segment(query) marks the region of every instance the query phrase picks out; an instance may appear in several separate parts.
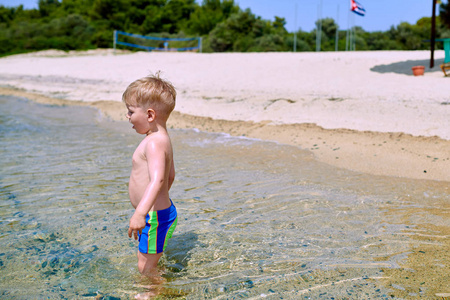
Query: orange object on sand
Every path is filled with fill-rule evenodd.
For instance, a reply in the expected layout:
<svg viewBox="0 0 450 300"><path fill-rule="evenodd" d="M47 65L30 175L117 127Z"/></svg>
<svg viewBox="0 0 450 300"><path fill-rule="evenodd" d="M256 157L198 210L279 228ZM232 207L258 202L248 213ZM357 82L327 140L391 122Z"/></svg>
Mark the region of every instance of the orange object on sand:
<svg viewBox="0 0 450 300"><path fill-rule="evenodd" d="M414 76L419 76L424 75L424 71L425 67L423 66L415 66L413 67L412 68L412 69Z"/></svg>

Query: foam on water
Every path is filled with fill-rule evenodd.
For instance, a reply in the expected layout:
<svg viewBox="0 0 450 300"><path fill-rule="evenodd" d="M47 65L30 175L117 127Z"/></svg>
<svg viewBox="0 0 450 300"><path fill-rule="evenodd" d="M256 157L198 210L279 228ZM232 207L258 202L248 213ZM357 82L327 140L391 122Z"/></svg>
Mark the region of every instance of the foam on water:
<svg viewBox="0 0 450 300"><path fill-rule="evenodd" d="M235 138L225 134L209 134L191 130L172 130L177 176L170 194L179 212L178 226L162 261L166 268L162 297L182 297L193 299L265 298L270 299L329 298L386 298L392 288L381 284L385 269L398 268L411 251L416 226L425 222L447 224L448 220L427 210L448 201L448 190L437 182L415 181L362 174L335 168L315 161L310 153L294 147L244 138ZM1 142L0 239L0 295L9 299L40 298L81 298L101 295L127 299L145 289L136 268L136 243L127 237L127 227L132 211L127 195L127 184L133 151L141 139L126 122L108 122L98 117L98 112L87 108L46 106L19 99L0 97L0 138ZM404 218L406 210L416 212Z"/></svg>

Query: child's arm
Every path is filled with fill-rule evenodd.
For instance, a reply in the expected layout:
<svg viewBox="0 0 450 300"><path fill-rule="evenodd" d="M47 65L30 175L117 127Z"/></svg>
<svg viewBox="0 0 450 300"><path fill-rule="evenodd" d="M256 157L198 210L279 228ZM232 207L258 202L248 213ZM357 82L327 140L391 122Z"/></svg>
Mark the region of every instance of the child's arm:
<svg viewBox="0 0 450 300"><path fill-rule="evenodd" d="M173 158L171 162L171 167L169 175L168 189L170 190L171 187L174 181L175 177L175 170Z"/></svg>
<svg viewBox="0 0 450 300"><path fill-rule="evenodd" d="M137 232L141 233L146 224L146 220L145 219L148 213L153 206L164 184L164 180L166 165L166 154L164 150L166 148L161 143L161 142L150 140L145 147L145 154L147 158L147 165L150 178L150 181L146 188L142 198L139 203L130 221L128 233L129 237L131 237L134 231L134 238L137 239Z"/></svg>

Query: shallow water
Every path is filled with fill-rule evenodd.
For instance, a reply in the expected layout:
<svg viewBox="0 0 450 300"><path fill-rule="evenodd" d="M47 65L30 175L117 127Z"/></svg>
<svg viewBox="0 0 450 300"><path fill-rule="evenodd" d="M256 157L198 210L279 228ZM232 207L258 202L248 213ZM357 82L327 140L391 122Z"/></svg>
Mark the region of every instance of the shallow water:
<svg viewBox="0 0 450 300"><path fill-rule="evenodd" d="M166 269L161 298L214 299L262 298L275 299L389 298L393 289L403 286L382 284L386 269L397 269L420 242L413 237L417 232L424 233L421 224L438 224L449 227L449 219L430 211L430 207L448 209L448 186L438 182L410 180L367 175L335 168L315 161L310 153L294 147L218 134L209 134L188 130L171 130L175 154L177 176L170 194L179 212L179 223L162 261ZM146 290L136 268L136 243L127 237L127 224L133 210L127 199L127 184L133 151L141 139L127 123L106 121L96 110L79 107L61 107L37 104L23 99L0 97L0 139L1 143L0 204L0 296L5 299L92 298L100 295L125 299Z"/></svg>

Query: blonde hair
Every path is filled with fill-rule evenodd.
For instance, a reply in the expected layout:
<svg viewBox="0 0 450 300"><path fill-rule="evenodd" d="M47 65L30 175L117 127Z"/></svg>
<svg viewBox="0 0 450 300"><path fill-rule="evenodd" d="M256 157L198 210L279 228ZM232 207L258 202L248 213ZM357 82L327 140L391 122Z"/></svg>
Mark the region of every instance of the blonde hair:
<svg viewBox="0 0 450 300"><path fill-rule="evenodd" d="M122 95L122 101L128 105L135 105L146 109L150 107L155 110L158 114L162 114L166 119L168 117L175 107L176 97L176 91L173 85L168 81L161 79L159 72L154 75L150 75L137 80L130 84Z"/></svg>

